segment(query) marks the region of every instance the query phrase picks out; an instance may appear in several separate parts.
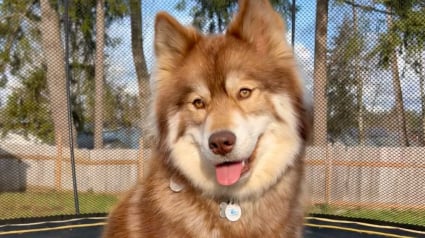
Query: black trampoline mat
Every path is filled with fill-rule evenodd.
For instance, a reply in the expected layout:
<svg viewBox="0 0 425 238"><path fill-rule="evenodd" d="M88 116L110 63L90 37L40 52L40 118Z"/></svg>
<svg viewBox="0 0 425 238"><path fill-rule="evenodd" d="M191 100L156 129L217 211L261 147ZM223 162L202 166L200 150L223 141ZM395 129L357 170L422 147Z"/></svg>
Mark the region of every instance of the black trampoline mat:
<svg viewBox="0 0 425 238"><path fill-rule="evenodd" d="M349 221L348 220L313 217L309 217L306 219L305 230L305 238L334 238L332 237L340 238L380 238L387 237L402 238L413 237L418 238L425 237L425 227L416 227L416 229L399 227L395 225L380 225L368 222Z"/></svg>
<svg viewBox="0 0 425 238"><path fill-rule="evenodd" d="M50 238L91 238L100 237L102 232L103 227L106 223L105 222L105 217L94 217L92 218L79 218L60 221L49 221L39 222L24 224L14 224L4 225L0 226L0 237L3 238Z"/></svg>
<svg viewBox="0 0 425 238"><path fill-rule="evenodd" d="M425 229L408 229L396 226L378 225L369 223L314 217L308 217L306 220L304 237L309 238L381 238L386 237L403 238L412 237L425 238ZM0 238L90 238L100 237L105 223L105 217L93 217L91 218L79 218L66 220L50 221L22 224L8 224L0 226Z"/></svg>

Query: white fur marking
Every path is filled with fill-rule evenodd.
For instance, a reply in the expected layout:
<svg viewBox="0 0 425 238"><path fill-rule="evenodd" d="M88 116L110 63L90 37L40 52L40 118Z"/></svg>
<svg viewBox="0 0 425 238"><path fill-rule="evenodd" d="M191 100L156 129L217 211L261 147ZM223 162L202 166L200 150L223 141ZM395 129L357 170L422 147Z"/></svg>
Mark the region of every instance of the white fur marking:
<svg viewBox="0 0 425 238"><path fill-rule="evenodd" d="M174 144L177 139L179 127L180 121L180 113L176 113L175 115L171 116L169 120L168 121L168 133L167 142L170 147Z"/></svg>

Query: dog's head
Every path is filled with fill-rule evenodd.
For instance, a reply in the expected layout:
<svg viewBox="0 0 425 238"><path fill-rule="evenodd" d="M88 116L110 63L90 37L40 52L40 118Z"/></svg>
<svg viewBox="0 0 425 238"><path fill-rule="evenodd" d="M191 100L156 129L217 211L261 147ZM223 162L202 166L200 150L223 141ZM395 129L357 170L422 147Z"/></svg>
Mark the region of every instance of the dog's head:
<svg viewBox="0 0 425 238"><path fill-rule="evenodd" d="M303 89L297 73L292 50L285 41L285 26L281 18L273 9L268 0L247 0L239 2L239 10L223 35L203 35L194 29L182 26L176 20L166 13L158 13L155 25L155 52L157 61L154 82L154 93L153 108L159 145L159 149L168 155L168 162L180 172L197 189L210 196L223 196L239 199L260 195L277 181L285 171L295 160L302 149L306 138L306 129L303 116Z"/></svg>

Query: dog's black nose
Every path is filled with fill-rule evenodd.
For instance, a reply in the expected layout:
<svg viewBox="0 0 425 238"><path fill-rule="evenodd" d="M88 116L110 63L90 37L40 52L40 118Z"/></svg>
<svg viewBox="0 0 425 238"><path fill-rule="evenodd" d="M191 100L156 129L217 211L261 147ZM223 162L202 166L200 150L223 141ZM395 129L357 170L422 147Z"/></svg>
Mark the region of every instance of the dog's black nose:
<svg viewBox="0 0 425 238"><path fill-rule="evenodd" d="M220 132L213 133L209 138L209 147L214 154L226 155L227 153L231 152L236 141L236 137L233 132L227 131L218 131Z"/></svg>

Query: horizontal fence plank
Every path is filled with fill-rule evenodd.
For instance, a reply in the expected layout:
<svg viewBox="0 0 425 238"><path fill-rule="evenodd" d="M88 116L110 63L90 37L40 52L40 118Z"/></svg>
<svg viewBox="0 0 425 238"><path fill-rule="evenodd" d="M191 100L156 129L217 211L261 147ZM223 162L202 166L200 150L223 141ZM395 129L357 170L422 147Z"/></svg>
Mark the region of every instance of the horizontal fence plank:
<svg viewBox="0 0 425 238"><path fill-rule="evenodd" d="M406 209L417 210L415 209L421 210L425 210L425 204L411 205L407 205L398 203L370 202L354 202L338 201L334 201L329 204L326 205L328 205L344 207L359 207L377 209ZM312 204L316 205L323 204L317 201Z"/></svg>
<svg viewBox="0 0 425 238"><path fill-rule="evenodd" d="M326 165L335 166L356 167L365 167L386 168L425 168L425 164L415 163L416 164L411 163L399 162L393 162L371 161L349 161L337 160L333 160L329 162L326 160L318 160L312 159L306 161L306 165L309 166L322 166Z"/></svg>
<svg viewBox="0 0 425 238"><path fill-rule="evenodd" d="M306 178L311 195L312 204L325 204L339 206L354 206L384 208L417 209L425 209L425 198L422 194L425 188L425 147L407 148L349 147L335 145L322 147L308 147L306 153ZM72 190L72 182L70 161L68 148L57 148L53 146L25 146L7 145L1 144L0 149L0 191L24 190L31 186L68 190ZM90 191L106 193L119 193L129 190L143 174L143 170L149 169L145 162L149 158L150 150L118 149L88 150L75 149L75 156L78 191Z"/></svg>

